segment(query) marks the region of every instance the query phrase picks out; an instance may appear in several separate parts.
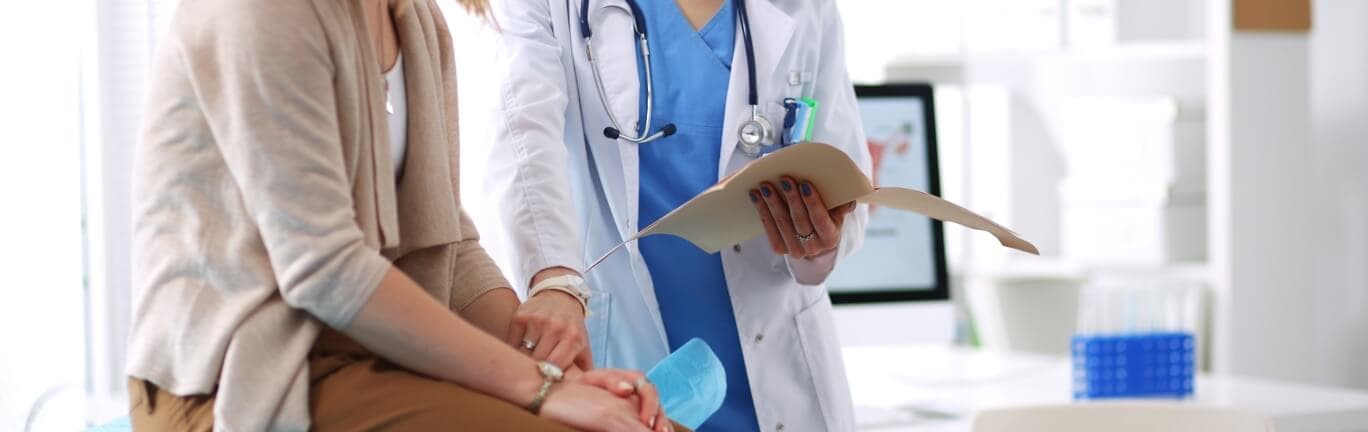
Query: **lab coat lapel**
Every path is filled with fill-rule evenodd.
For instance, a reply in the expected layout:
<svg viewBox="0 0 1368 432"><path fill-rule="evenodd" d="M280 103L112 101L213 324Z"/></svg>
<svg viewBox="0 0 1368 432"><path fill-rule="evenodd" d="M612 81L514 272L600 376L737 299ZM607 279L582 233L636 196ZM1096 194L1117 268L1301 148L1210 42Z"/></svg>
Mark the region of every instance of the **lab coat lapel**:
<svg viewBox="0 0 1368 432"><path fill-rule="evenodd" d="M751 26L756 68L758 95L761 113L765 115L769 104L784 96L770 93L766 91L775 87L767 85L774 79L774 73L787 49L794 27L793 19L769 0L733 0L746 2ZM719 163L719 180L728 174L727 167L739 141L736 132L740 124L749 119L751 110L747 100L750 82L748 76L744 39L738 21L726 106L726 117L723 130ZM769 115L768 119L774 127L779 127L778 120Z"/></svg>
<svg viewBox="0 0 1368 432"><path fill-rule="evenodd" d="M641 90L633 19L625 0L599 0L590 2L589 7L593 39L592 44L594 62L602 75L607 100L602 101L593 81L592 70L586 70L580 75L579 98L594 101L580 106L596 111L606 106L610 109L627 133L636 134L636 124L640 118L639 107ZM639 144L620 140L611 140L618 153L617 166L620 170L623 194L619 197L615 194L609 194L610 207L614 214L615 226L623 240L638 233L639 203ZM631 277L640 291L643 302L655 306L657 298L635 241L625 247L630 251ZM584 133L594 153L604 149L591 143L604 141L602 130L611 123L607 112L603 113L584 125ZM658 307L645 308L654 322L655 338L664 353L668 353L668 345ZM572 33L579 38L578 15L571 19ZM579 8L579 1L567 0L571 8ZM612 165L598 165L605 168Z"/></svg>
<svg viewBox="0 0 1368 432"><path fill-rule="evenodd" d="M640 85L633 19L625 0L597 0L589 3L593 59L601 74L607 99L587 106L609 107L623 128L631 128L626 133L635 134L636 124L639 120ZM613 205L614 210L624 209L615 217L621 238L628 238L637 232L639 164L637 144L622 140L614 140L618 151L624 191L625 206ZM585 133L591 143L601 138L603 129L610 125L608 112L604 114L602 123L585 125ZM581 78L587 80L579 97L598 101L601 97L594 86L592 71ZM579 1L569 0L575 8L579 6Z"/></svg>

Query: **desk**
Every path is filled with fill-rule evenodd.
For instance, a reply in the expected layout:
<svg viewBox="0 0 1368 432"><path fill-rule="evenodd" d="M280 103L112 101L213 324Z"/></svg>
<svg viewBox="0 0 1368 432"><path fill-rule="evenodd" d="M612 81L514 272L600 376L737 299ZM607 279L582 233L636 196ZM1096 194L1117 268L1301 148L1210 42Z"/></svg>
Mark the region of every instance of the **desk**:
<svg viewBox="0 0 1368 432"><path fill-rule="evenodd" d="M1067 403L1071 401L1071 368L1067 358L1040 355L999 353L945 346L902 346L898 347L848 347L843 351L856 410L857 425L861 431L970 431L974 413L985 409L1026 405ZM1238 377L1200 375L1195 382L1195 395L1188 403L1244 409L1263 413L1273 417L1279 432L1319 431L1368 431L1368 392Z"/></svg>

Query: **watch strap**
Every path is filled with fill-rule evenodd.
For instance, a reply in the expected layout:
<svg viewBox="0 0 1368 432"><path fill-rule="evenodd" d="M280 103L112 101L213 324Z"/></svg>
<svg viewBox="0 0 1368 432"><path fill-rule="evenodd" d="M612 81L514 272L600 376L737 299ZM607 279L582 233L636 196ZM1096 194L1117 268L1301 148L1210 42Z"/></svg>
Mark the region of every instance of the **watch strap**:
<svg viewBox="0 0 1368 432"><path fill-rule="evenodd" d="M532 286L528 293L528 299L546 290L551 290L560 291L570 295L579 301L587 317L588 310L587 303L590 298L583 278L575 275L562 275L544 279Z"/></svg>
<svg viewBox="0 0 1368 432"><path fill-rule="evenodd" d="M529 404L527 408L531 413L535 415L539 414L551 387L555 383L548 377L546 377L538 391L534 396L532 401Z"/></svg>
<svg viewBox="0 0 1368 432"><path fill-rule="evenodd" d="M566 287L557 285L555 285L542 288L537 292L548 291L558 291L566 293L577 300L581 306L583 311L587 317L588 311L587 304L587 300L572 290Z"/></svg>

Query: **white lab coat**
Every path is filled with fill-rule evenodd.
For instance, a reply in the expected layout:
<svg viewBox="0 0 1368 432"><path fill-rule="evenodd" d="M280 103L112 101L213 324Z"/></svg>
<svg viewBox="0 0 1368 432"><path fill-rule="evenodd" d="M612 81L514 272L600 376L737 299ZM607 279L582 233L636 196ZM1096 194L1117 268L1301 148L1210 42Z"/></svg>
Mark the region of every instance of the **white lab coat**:
<svg viewBox="0 0 1368 432"><path fill-rule="evenodd" d="M517 285L525 289L532 274L555 265L579 269L638 230L638 144L605 138L602 132L610 123L594 84L579 27L580 0L505 0L494 2L494 16L501 33L498 65L506 77L499 90L498 119L487 183L507 226ZM772 252L764 235L720 252L761 430L853 430L851 401L828 294L822 284L835 261L788 260ZM833 0L748 0L761 106L777 128L783 120L783 97L811 97L819 101L813 140L839 146L868 174L871 164L851 83L846 72L842 25ZM650 275L637 246L633 243L586 276L592 295L587 326L597 365L645 370L670 353ZM590 1L594 50L614 112L628 129L637 123L640 87L631 21L624 0ZM736 127L750 116L745 49L738 29L727 98L718 175L722 178L754 159L737 149ZM851 253L861 242L868 215L863 205L847 218L838 257Z"/></svg>

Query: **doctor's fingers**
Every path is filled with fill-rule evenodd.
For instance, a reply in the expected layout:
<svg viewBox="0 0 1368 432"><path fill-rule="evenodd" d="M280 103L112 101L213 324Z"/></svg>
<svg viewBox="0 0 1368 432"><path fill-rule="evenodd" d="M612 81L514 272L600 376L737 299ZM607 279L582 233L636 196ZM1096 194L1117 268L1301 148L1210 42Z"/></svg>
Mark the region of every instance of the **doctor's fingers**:
<svg viewBox="0 0 1368 432"><path fill-rule="evenodd" d="M537 351L548 349L548 344L543 343L541 331L536 323L531 323L527 325L526 330L517 344L519 350L535 359L540 360L544 359L545 355L549 353L544 351L541 356L537 356Z"/></svg>
<svg viewBox="0 0 1368 432"><path fill-rule="evenodd" d="M554 350L563 342L567 339L567 332L557 321L548 321L539 326L535 324L529 327L528 335L530 340L534 341L536 345L532 355L533 359L548 361L562 368L568 367L573 356L571 355L565 355L563 359L552 360L551 356ZM536 336L535 340L530 336Z"/></svg>
<svg viewBox="0 0 1368 432"><path fill-rule="evenodd" d="M766 204L779 232L779 236L784 243L787 254L797 256L804 256L804 249L799 243L797 235L789 209L777 188L768 182L762 182L760 187L763 199Z"/></svg>
<svg viewBox="0 0 1368 432"><path fill-rule="evenodd" d="M574 357L573 362L574 365L579 367L583 371L593 370L594 364L591 347L587 345L584 349L580 350L580 353Z"/></svg>
<svg viewBox="0 0 1368 432"><path fill-rule="evenodd" d="M773 252L780 255L786 254L787 250L772 214L770 211L767 203L761 199L761 192L757 189L751 189L749 196L760 218Z"/></svg>
<svg viewBox="0 0 1368 432"><path fill-rule="evenodd" d="M623 398L633 397L635 394L635 388L633 385L637 379L643 375L629 371L617 369L597 369L592 371L586 371L580 375L577 382L596 387L606 390L616 396Z"/></svg>
<svg viewBox="0 0 1368 432"><path fill-rule="evenodd" d="M527 330L527 325L525 321L516 318L516 314L514 319L510 320L508 332L506 338L506 342L520 351L530 355L529 351L524 349L523 344L524 337Z"/></svg>
<svg viewBox="0 0 1368 432"><path fill-rule="evenodd" d="M801 237L799 243L802 249L801 256L811 256L816 255L826 248L820 247L821 239L816 231L812 218L809 214L808 207L799 192L799 184L791 177L785 176L780 178L780 183L788 209L788 213L793 222L796 234Z"/></svg>
<svg viewBox="0 0 1368 432"><path fill-rule="evenodd" d="M814 185L807 181L803 181L798 188L810 219L817 238L811 243L816 243L821 252L834 248L839 244L841 235L840 228L840 222L832 218L832 214L827 210L825 201Z"/></svg>
<svg viewBox="0 0 1368 432"><path fill-rule="evenodd" d="M846 218L850 214L855 210L857 203L856 201L852 201L832 209L828 212L835 225L835 227L838 231L842 229Z"/></svg>
<svg viewBox="0 0 1368 432"><path fill-rule="evenodd" d="M617 369L599 369L594 371L585 373L581 378L580 382L602 388L620 397L628 398L638 405L638 420L644 425L654 430L663 430L668 421L664 416L657 388L640 372Z"/></svg>
<svg viewBox="0 0 1368 432"><path fill-rule="evenodd" d="M547 340L548 345L554 343L555 346L550 351L545 360L563 369L577 363L576 360L580 353L587 350L585 345L582 340L572 335L567 334L555 340Z"/></svg>

